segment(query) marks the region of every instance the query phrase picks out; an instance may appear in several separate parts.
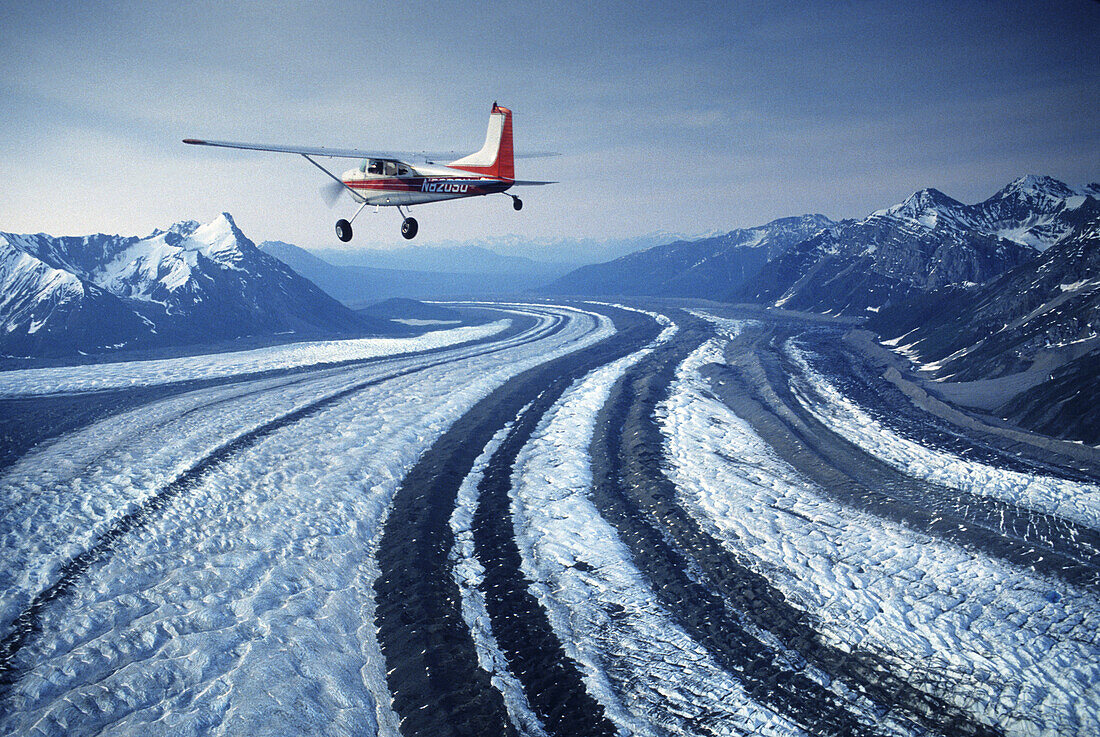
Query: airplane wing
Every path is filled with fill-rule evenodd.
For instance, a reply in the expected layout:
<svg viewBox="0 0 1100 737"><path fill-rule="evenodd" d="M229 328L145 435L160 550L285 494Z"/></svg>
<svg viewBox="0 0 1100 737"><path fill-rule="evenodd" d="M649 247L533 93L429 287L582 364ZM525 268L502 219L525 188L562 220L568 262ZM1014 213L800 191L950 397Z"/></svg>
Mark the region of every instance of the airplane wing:
<svg viewBox="0 0 1100 737"><path fill-rule="evenodd" d="M367 159L371 158L384 159L420 159L432 162L455 159L459 155L456 151L442 152L418 151L390 151L331 148L224 141L187 138L182 141L187 144L272 152L339 158ZM515 153L513 158L539 158L556 156L560 154L549 152L532 152L530 153Z"/></svg>
<svg viewBox="0 0 1100 737"><path fill-rule="evenodd" d="M187 138L182 141L187 144L272 152L339 158L347 158L362 159L366 158L389 159L441 159L456 156L456 152L423 152L366 150L267 144L209 140Z"/></svg>

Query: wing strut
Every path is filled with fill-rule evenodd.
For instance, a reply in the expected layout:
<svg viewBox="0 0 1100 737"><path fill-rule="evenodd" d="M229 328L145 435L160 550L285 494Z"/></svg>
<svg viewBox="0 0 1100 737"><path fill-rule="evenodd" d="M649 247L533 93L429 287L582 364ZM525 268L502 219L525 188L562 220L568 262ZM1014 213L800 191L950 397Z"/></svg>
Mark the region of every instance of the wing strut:
<svg viewBox="0 0 1100 737"><path fill-rule="evenodd" d="M355 201L365 203L366 200L360 194L350 187L341 179L324 167L318 163L306 153L301 153L300 155L323 172L328 176L337 182L352 195Z"/></svg>

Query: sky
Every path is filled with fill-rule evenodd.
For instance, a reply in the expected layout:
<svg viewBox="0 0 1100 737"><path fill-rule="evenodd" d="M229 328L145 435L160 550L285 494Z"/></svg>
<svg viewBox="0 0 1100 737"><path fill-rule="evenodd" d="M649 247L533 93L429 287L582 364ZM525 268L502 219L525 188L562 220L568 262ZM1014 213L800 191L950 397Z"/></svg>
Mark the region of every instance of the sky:
<svg viewBox="0 0 1100 737"><path fill-rule="evenodd" d="M227 210L253 241L282 240L312 249L338 247L332 224L356 210L349 197L330 209L320 194L326 178L298 156L184 146L187 137L357 148L472 152L481 146L492 102L513 108L516 150L561 152L556 158L517 160L518 178L558 180L556 185L524 189L521 213L502 195L414 207L423 245L474 242L491 237L613 239L660 231L699 234L761 224L778 217L817 211L835 219L863 216L931 186L965 202L981 201L1023 173L1048 174L1074 185L1100 180L1100 1L952 2L478 2L25 2L0 1L0 230L65 235L99 232L142 235L184 219L208 221ZM351 248L402 244L395 209L360 214ZM329 159L339 171L355 162Z"/></svg>

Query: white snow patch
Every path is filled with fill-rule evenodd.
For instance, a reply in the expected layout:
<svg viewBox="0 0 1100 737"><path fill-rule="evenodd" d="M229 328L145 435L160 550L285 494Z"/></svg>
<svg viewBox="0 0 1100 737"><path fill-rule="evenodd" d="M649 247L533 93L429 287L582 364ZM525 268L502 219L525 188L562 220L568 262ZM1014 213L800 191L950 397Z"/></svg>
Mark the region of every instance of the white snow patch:
<svg viewBox="0 0 1100 737"><path fill-rule="evenodd" d="M461 322L460 320L445 320L427 319L405 318L395 319L391 321L415 327L434 325L446 325L457 324Z"/></svg>
<svg viewBox="0 0 1100 737"><path fill-rule="evenodd" d="M1062 292L1073 291L1079 291L1087 287L1097 286L1100 285L1100 280L1092 279L1093 280L1086 279L1075 282L1066 284L1060 284L1059 287Z"/></svg>

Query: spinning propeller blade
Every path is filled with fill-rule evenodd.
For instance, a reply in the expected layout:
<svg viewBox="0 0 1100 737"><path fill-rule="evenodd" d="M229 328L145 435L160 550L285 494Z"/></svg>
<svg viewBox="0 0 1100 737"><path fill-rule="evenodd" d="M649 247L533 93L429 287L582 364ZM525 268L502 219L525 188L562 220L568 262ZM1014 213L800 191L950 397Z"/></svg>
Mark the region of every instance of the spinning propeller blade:
<svg viewBox="0 0 1100 737"><path fill-rule="evenodd" d="M336 205L342 195L346 190L342 184L336 181L331 181L321 186L321 193L324 200L330 208Z"/></svg>

